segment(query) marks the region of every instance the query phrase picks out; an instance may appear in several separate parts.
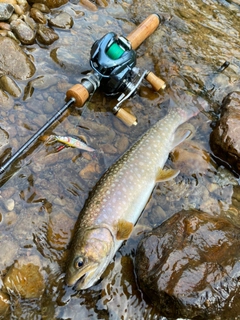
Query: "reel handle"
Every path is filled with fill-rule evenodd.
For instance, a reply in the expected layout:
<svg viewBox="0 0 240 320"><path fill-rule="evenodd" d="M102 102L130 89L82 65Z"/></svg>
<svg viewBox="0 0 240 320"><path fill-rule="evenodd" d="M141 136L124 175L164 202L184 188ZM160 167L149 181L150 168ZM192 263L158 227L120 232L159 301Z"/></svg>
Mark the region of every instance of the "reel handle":
<svg viewBox="0 0 240 320"><path fill-rule="evenodd" d="M134 50L139 47L140 44L149 36L156 30L160 23L160 19L159 15L155 14L151 14L134 30L126 37L131 44L133 50Z"/></svg>
<svg viewBox="0 0 240 320"><path fill-rule="evenodd" d="M72 98L75 100L73 105L79 107L79 108L83 107L83 106L89 97L89 93L86 87L81 84L75 84L74 86L69 89L68 90L66 93L66 100L68 101Z"/></svg>

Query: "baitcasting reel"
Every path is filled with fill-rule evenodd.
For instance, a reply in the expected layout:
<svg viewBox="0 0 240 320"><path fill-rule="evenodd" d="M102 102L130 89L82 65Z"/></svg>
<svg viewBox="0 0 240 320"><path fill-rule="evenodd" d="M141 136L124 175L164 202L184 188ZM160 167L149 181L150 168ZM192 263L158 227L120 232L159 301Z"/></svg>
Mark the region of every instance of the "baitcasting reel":
<svg viewBox="0 0 240 320"><path fill-rule="evenodd" d="M125 110L120 108L120 105L127 99L135 94L137 89L144 78L149 82L156 91L165 88L165 82L150 72L146 71L140 72L139 68L136 67L136 52L133 50L142 43L142 41L156 29L160 21L158 15L154 14L148 17L139 27L126 38L122 36L118 36L112 32L108 33L99 40L94 43L91 49L90 65L93 71L82 78L81 83L74 86L67 92L67 99L74 97L76 101L75 105L81 107L92 93L99 87L106 95L111 96L119 95L117 104L113 109L113 113L128 125L137 124L136 118Z"/></svg>

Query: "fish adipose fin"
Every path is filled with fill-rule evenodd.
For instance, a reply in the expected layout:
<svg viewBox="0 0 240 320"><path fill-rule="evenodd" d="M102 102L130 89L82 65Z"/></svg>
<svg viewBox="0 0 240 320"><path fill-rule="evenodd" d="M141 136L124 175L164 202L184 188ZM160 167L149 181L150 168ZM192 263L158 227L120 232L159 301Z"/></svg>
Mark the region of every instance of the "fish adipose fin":
<svg viewBox="0 0 240 320"><path fill-rule="evenodd" d="M117 230L116 239L119 240L124 240L128 239L134 227L133 223L130 222L122 219L123 220L119 220L117 224Z"/></svg>
<svg viewBox="0 0 240 320"><path fill-rule="evenodd" d="M174 178L178 175L180 171L179 170L171 169L159 169L157 174L156 181L157 182L161 182L170 180Z"/></svg>

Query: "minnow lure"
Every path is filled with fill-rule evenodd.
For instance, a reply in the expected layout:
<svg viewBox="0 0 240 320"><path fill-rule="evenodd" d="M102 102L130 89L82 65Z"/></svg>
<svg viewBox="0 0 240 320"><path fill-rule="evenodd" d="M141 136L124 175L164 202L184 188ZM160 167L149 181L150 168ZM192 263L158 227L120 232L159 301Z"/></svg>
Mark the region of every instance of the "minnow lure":
<svg viewBox="0 0 240 320"><path fill-rule="evenodd" d="M66 146L80 149L85 150L91 152L95 151L96 150L88 146L87 145L87 144L79 139L77 139L72 137L53 135L51 135L48 140L47 143L48 144L56 142L60 142L66 145Z"/></svg>

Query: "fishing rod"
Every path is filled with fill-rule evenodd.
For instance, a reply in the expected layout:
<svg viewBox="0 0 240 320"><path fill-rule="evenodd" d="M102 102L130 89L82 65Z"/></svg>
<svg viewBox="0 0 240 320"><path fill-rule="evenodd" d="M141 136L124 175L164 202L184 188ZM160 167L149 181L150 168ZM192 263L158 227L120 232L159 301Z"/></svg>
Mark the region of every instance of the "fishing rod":
<svg viewBox="0 0 240 320"><path fill-rule="evenodd" d="M114 114L128 126L137 125L137 120L135 116L127 112L125 109L121 108L121 104L135 93L143 79L147 80L155 91L166 88L165 82L153 73L146 70L142 72L136 66L136 54L135 49L149 36L155 31L161 22L158 14L151 14L134 30L126 37L122 36L117 36L114 32L110 32L95 42L92 46L90 54L90 65L93 70L83 77L78 84L76 84L66 92L66 104L51 118L19 149L0 167L0 175L47 129L71 106L75 106L79 108L83 107L89 97L93 95L97 88L100 88L106 95L111 96L119 95L116 106L112 110Z"/></svg>

